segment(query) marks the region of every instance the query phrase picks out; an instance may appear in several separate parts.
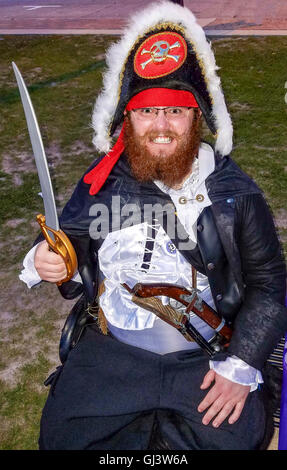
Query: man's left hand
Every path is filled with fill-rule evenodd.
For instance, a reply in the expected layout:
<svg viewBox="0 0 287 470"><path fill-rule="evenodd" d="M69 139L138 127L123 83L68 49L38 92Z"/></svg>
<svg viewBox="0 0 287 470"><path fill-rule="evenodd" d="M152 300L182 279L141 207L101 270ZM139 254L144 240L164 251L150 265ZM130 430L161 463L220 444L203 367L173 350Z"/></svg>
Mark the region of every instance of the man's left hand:
<svg viewBox="0 0 287 470"><path fill-rule="evenodd" d="M219 427L224 420L230 415L227 423L232 424L236 422L240 416L244 406L247 397L250 391L250 386L242 385L231 381L218 374L213 370L209 370L207 374L206 374L200 387L202 389L207 389L215 380L215 383L201 402L198 407L198 411L202 412L209 408L202 419L202 423L206 425L215 417L215 418L212 424L215 427Z"/></svg>

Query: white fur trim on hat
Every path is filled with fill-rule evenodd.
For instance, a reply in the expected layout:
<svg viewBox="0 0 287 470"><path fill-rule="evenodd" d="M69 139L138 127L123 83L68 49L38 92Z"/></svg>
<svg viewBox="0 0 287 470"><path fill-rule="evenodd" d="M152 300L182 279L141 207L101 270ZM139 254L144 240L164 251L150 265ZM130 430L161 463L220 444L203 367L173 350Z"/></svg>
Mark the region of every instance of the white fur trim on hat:
<svg viewBox="0 0 287 470"><path fill-rule="evenodd" d="M165 0L159 3L149 5L145 9L138 12L132 17L122 38L108 49L106 56L107 69L103 77L103 88L95 103L92 119L92 126L95 132L93 142L99 151L107 153L112 145L109 130L117 107L119 94L120 78L123 67L136 40L148 30L162 22L169 22L178 24L184 28L186 37L190 39L195 48L196 53L204 67L204 73L207 87L212 100L212 112L217 130L215 148L222 156L227 155L231 152L233 129L231 119L226 106L220 80L216 72L217 68L212 49L206 38L203 30L192 13L189 9Z"/></svg>

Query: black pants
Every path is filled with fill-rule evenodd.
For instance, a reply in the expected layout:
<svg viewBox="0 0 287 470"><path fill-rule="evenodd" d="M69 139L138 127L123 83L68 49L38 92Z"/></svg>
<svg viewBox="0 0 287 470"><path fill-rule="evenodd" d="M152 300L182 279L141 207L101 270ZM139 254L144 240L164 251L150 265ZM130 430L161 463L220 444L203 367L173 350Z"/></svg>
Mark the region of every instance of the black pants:
<svg viewBox="0 0 287 470"><path fill-rule="evenodd" d="M77 346L73 349L52 386L42 416L39 444L41 449L57 450L62 449L134 450L159 449L185 450L200 449L246 450L259 448L265 434L266 418L261 391L256 391L249 394L243 411L238 421L230 426L226 419L218 429L201 424L202 416L197 410L197 406L206 394L208 390L200 390L200 385L209 368L209 358L203 353L182 351L161 356L120 342L111 337L100 334L95 326L88 326Z"/></svg>

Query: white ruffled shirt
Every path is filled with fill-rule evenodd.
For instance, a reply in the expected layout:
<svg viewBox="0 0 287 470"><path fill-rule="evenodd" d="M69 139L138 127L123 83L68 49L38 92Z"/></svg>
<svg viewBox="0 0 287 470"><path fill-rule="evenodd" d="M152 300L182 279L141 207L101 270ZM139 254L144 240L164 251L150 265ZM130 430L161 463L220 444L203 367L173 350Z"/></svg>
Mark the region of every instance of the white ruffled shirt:
<svg viewBox="0 0 287 470"><path fill-rule="evenodd" d="M138 282L146 283L165 282L191 287L191 266L171 242L167 234L156 220L151 226L148 222L144 221L142 223L123 228L108 234L103 243L98 253L99 257L100 271L105 279L105 290L99 299L100 305L106 316L111 333L120 341L160 354L164 354L180 350L194 349L198 348L197 343L187 341L177 330L148 311L134 304L128 291L123 288L122 283L128 284L131 288ZM214 156L212 148L206 144L201 144L198 157L194 162L191 175L179 190L166 187L163 183L156 181L157 186L170 196L176 208L176 214L189 236L192 247L197 244L197 220L203 208L211 205L205 185L205 178L214 171ZM237 383L251 386L251 391L256 390L258 384L263 382L261 373L235 356L231 356L224 361L210 361L210 367L223 376ZM19 277L30 288L42 281L34 266L34 255L37 247L33 247L23 261L24 268ZM197 287L203 300L215 309L207 277L197 272ZM194 314L190 321L207 340L211 339L214 333L213 329ZM146 241L151 241L154 247L150 251L150 260L143 264L143 259L147 251ZM169 303L169 299L161 297L163 304ZM73 279L81 282L80 276L76 274ZM151 227L154 236L150 239Z"/></svg>

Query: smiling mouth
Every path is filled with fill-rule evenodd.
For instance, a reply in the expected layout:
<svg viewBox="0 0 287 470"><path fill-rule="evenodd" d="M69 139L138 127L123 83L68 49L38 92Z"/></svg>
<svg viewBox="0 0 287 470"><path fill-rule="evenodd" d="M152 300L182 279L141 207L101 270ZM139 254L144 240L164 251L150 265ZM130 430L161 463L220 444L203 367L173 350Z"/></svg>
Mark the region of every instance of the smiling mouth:
<svg viewBox="0 0 287 470"><path fill-rule="evenodd" d="M159 136L152 140L153 143L160 144L168 144L172 142L172 139L169 137L165 137Z"/></svg>

